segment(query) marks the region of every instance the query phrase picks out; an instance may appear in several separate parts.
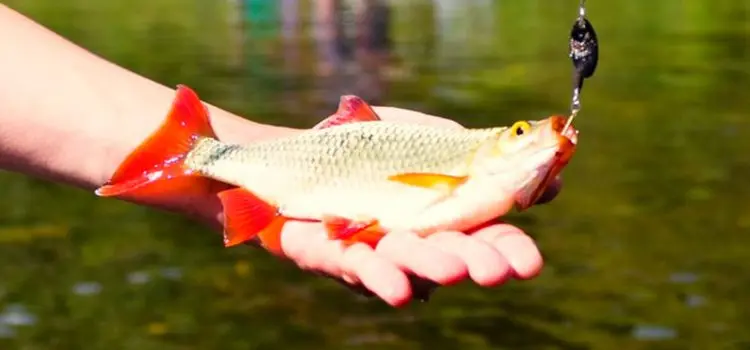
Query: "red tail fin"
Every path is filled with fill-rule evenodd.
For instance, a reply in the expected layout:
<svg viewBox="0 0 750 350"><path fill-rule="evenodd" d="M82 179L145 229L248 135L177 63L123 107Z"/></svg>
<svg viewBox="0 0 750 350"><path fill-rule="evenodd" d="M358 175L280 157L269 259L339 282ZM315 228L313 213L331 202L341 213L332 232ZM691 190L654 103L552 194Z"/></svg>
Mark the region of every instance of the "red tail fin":
<svg viewBox="0 0 750 350"><path fill-rule="evenodd" d="M198 137L216 137L210 125L206 108L195 93L188 87L179 85L170 112L161 127L147 139L123 161L108 183L96 190L98 196L115 196L143 200L180 196L188 196L207 191L211 184L212 180L200 176L184 166L184 158L194 145Z"/></svg>

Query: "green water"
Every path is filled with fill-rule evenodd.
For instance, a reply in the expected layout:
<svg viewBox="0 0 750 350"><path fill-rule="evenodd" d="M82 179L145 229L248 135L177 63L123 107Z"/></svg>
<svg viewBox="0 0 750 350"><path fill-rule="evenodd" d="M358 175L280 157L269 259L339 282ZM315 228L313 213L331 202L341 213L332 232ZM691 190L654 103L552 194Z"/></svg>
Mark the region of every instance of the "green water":
<svg viewBox="0 0 750 350"><path fill-rule="evenodd" d="M540 278L487 290L467 284L438 291L431 302L398 310L354 296L333 283L315 278L256 250L222 248L218 235L182 218L12 174L0 174L0 349L313 349L354 347L384 349L750 349L750 165L750 6L746 1L674 0L589 1L588 11L601 39L600 69L583 90L579 152L566 170L564 191L553 203L510 218L537 239L547 261ZM308 127L335 108L336 95L353 91L377 103L407 107L454 118L470 126L491 125L565 112L569 101L570 71L566 40L578 1L454 1L450 13L438 14L429 1L402 1L391 9L392 60L358 79L351 73L324 77L320 57L328 57L310 37L310 5L299 8L300 26L282 41L283 29L275 16L284 8L255 2L260 12L231 8L228 2L161 0L64 1L16 0L4 1L99 55L167 85L185 83L195 88L205 100L258 121ZM240 28L233 19L245 14L255 22Z"/></svg>

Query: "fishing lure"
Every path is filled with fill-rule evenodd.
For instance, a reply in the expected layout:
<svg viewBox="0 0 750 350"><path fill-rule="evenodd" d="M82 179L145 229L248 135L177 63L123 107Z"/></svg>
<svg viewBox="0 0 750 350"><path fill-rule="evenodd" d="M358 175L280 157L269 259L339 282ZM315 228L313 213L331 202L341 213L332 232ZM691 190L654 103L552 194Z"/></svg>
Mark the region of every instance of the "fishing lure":
<svg viewBox="0 0 750 350"><path fill-rule="evenodd" d="M585 0L581 0L579 4L579 14L571 29L569 41L569 56L572 61L574 69L573 78L573 94L571 108L571 115L568 122L570 123L580 110L581 106L580 99L580 94L583 87L584 80L593 76L598 64L599 46L597 35L591 23L586 16Z"/></svg>

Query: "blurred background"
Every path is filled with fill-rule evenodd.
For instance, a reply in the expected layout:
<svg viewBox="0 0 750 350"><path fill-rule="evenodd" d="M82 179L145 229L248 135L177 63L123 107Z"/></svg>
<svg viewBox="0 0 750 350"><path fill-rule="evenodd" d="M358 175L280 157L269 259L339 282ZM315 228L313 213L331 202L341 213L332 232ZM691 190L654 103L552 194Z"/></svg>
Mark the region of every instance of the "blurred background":
<svg viewBox="0 0 750 350"><path fill-rule="evenodd" d="M599 68L583 89L579 151L564 173L565 185L559 197L548 205L508 217L536 238L548 263L539 278L487 290L468 284L437 291L430 303L416 303L400 311L356 296L332 282L311 276L258 250L222 248L219 236L186 219L13 174L0 175L0 349L335 349L339 348L420 349L750 349L750 138L750 4L746 1L680 0L588 1L588 14L598 33L601 47ZM208 102L257 121L307 128L334 111L340 94L355 93L374 104L405 107L452 118L468 126L508 125L514 121L567 113L571 94L571 63L567 56L568 33L577 13L578 1L402 0L397 1L195 0L6 0L2 1L101 56L166 85L189 84Z"/></svg>

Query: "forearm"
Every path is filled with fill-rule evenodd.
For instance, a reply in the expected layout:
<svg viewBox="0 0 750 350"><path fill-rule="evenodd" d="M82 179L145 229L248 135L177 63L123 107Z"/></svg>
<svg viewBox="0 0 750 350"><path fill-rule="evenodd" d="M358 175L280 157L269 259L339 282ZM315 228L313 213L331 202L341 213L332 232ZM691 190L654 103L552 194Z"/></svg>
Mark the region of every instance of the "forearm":
<svg viewBox="0 0 750 350"><path fill-rule="evenodd" d="M0 56L0 160L0 168L70 184L90 190L104 183L125 157L152 132L156 130L165 117L174 96L174 90L144 78L94 55L57 35L3 5L0 5L0 47L6 48ZM212 124L219 138L229 142L246 142L262 137L284 133L287 129L250 122L213 106L209 106Z"/></svg>

